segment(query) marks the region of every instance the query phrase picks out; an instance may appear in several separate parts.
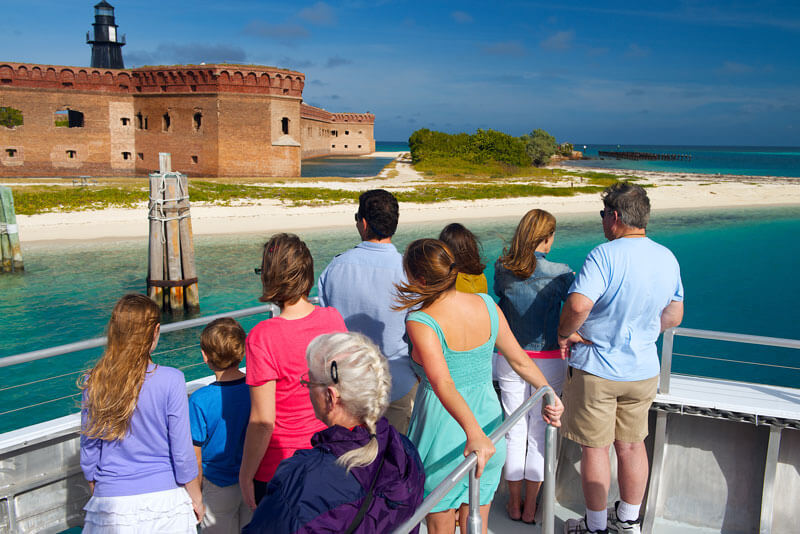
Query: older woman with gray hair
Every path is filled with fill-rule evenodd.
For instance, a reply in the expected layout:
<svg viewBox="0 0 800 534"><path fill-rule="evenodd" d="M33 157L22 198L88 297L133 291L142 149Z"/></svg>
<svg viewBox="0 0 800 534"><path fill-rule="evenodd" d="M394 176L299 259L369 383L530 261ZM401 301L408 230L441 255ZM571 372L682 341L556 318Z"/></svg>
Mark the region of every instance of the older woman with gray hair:
<svg viewBox="0 0 800 534"><path fill-rule="evenodd" d="M309 344L306 355L309 372L301 381L308 389L316 417L329 427L313 435L310 450L300 450L280 464L245 533L326 532L388 532L410 517L423 499L424 473L419 455L411 442L387 422L383 415L388 405L391 380L386 360L375 345L362 334L352 332L320 335Z"/></svg>

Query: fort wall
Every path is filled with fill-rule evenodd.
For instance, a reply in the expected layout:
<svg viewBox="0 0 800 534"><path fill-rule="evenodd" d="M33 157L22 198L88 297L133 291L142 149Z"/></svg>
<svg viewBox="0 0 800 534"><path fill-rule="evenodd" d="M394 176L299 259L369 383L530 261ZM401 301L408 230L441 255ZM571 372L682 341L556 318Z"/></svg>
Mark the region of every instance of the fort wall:
<svg viewBox="0 0 800 534"><path fill-rule="evenodd" d="M169 66L124 70L7 63L0 65L0 107L12 108L22 113L22 125L0 126L0 176L104 175L123 176L158 171L158 152L171 152L173 169L195 176L300 176L301 158L329 155L360 155L374 151L373 114L337 114L301 103L305 79L302 73L269 67L242 65Z"/></svg>
<svg viewBox="0 0 800 534"><path fill-rule="evenodd" d="M302 122L302 136L303 158L333 155L351 156L368 154L375 151L374 132L374 115L368 113L364 114L349 113L345 114L332 113L320 108L303 104L301 108Z"/></svg>

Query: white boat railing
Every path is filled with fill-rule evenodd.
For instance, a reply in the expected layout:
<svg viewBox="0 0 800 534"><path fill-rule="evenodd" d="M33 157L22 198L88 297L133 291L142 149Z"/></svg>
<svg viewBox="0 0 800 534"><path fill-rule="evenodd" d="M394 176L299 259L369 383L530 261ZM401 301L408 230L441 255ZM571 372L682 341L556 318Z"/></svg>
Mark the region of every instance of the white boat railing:
<svg viewBox="0 0 800 534"><path fill-rule="evenodd" d="M477 463L477 453L472 453L443 480L425 499L413 516L392 532L396 534L406 534L419 524L440 500L468 473L469 477L469 510L467 528L467 534L480 534L482 530L482 519L480 515L480 484L476 477ZM554 534L555 476L555 457L557 432L555 427L548 424L545 431L545 450L544 479L542 487L542 534ZM506 433L544 397L544 404L549 405L555 402L555 392L548 386L540 388L503 422L489 437L494 445L504 437Z"/></svg>
<svg viewBox="0 0 800 534"><path fill-rule="evenodd" d="M677 327L666 330L663 335L660 378L659 383L659 393L666 394L670 393L670 379L672 372L672 362L674 351L674 340L676 336L688 337L701 339L760 345L774 347L800 349L800 340L751 335ZM737 362L765 366L771 366L760 362ZM784 366L773 366L782 367L794 370L800 370L799 368ZM700 356L686 355L693 357Z"/></svg>

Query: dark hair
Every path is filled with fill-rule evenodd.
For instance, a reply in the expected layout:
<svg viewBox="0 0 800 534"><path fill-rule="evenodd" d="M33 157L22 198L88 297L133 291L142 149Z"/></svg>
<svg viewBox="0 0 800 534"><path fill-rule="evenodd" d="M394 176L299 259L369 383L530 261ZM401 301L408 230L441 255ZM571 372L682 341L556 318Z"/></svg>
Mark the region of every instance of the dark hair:
<svg viewBox="0 0 800 534"><path fill-rule="evenodd" d="M478 275L482 274L486 266L481 260L478 240L472 232L462 225L458 223L451 223L444 228L439 235L439 239L449 247L454 256L460 272L474 275Z"/></svg>
<svg viewBox="0 0 800 534"><path fill-rule="evenodd" d="M263 302L272 302L282 307L287 303L293 304L303 297L307 297L314 283L313 259L307 246L299 237L293 234L282 233L272 236L264 246L263 252L261 277L263 292L259 300Z"/></svg>
<svg viewBox="0 0 800 534"><path fill-rule="evenodd" d="M446 244L441 241L433 239L419 239L409 244L403 258L403 266L408 282L396 285L398 293L396 299L399 304L393 307L396 311L418 306L424 308L430 305L444 292L454 287L459 270L456 265L454 256Z"/></svg>
<svg viewBox="0 0 800 534"><path fill-rule="evenodd" d="M246 334L240 324L232 318L217 318L207 325L201 335L200 346L208 361L218 370L224 370L238 365L245 356L245 344Z"/></svg>
<svg viewBox="0 0 800 534"><path fill-rule="evenodd" d="M617 212L622 223L629 227L645 229L649 220L650 206L650 201L644 188L638 185L627 182L618 182L605 189L601 196L604 204L605 208Z"/></svg>
<svg viewBox="0 0 800 534"><path fill-rule="evenodd" d="M399 215L399 208L397 200L390 192L382 189L376 189L364 192L359 197L359 207L357 215L359 220L365 219L367 224L366 239L384 239L393 236L397 227Z"/></svg>
<svg viewBox="0 0 800 534"><path fill-rule="evenodd" d="M554 234L556 227L556 218L546 210L534 209L526 213L516 227L510 246L503 251L503 255L499 259L499 263L514 274L518 279L528 279L533 273L536 266L536 258L535 251L538 245Z"/></svg>

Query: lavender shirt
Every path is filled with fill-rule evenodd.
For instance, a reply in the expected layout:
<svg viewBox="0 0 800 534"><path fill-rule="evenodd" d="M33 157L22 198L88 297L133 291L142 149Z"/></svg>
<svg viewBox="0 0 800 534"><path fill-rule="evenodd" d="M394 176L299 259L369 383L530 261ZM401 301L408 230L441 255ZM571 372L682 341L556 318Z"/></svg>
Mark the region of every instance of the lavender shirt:
<svg viewBox="0 0 800 534"><path fill-rule="evenodd" d="M96 483L94 495L100 497L133 495L173 489L194 479L199 474L191 438L188 409L188 400L183 372L170 367L158 366L150 363L130 424L129 432L122 440L110 441L88 438L81 434L80 462L85 478ZM85 408L82 412L82 426L86 426L88 416Z"/></svg>

